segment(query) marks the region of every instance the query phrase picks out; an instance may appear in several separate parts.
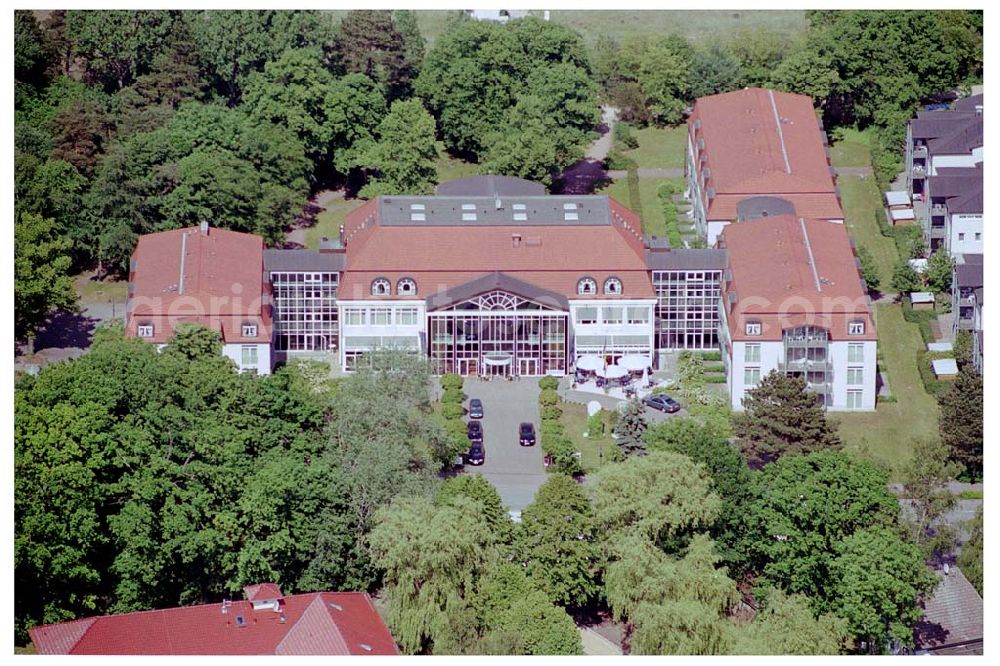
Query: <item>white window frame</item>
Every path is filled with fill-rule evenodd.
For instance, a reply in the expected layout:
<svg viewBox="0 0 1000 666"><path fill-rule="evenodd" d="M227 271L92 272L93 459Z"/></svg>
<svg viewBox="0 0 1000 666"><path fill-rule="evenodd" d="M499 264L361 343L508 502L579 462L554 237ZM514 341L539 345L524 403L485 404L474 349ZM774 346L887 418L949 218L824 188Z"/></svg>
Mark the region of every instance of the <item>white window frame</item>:
<svg viewBox="0 0 1000 666"><path fill-rule="evenodd" d="M412 278L404 277L397 281L397 294L403 296L411 296L417 294L417 289L416 282Z"/></svg>
<svg viewBox="0 0 1000 666"><path fill-rule="evenodd" d="M860 320L856 320L854 321L850 321L848 327L848 335L865 335L865 322Z"/></svg>
<svg viewBox="0 0 1000 666"><path fill-rule="evenodd" d="M853 390L849 389L846 393L846 407L849 409L860 409L863 404L863 397L864 393L863 390Z"/></svg>
<svg viewBox="0 0 1000 666"><path fill-rule="evenodd" d="M848 367L847 372L847 386L864 386L864 367Z"/></svg>
<svg viewBox="0 0 1000 666"><path fill-rule="evenodd" d="M390 295L392 286L390 281L386 278L380 278L373 279L370 289L371 295L376 296L381 296ZM384 286L384 291L378 291L377 286Z"/></svg>
<svg viewBox="0 0 1000 666"><path fill-rule="evenodd" d="M626 320L629 325L648 324L650 316L649 307L647 306L626 306ZM642 319L634 319L633 316L636 311L642 312L639 316Z"/></svg>
<svg viewBox="0 0 1000 666"><path fill-rule="evenodd" d="M607 295L620 295L622 292L622 283L620 279L616 277L608 277L604 283L604 293Z"/></svg>
<svg viewBox="0 0 1000 666"><path fill-rule="evenodd" d="M597 283L593 278L587 277L579 279L577 286L577 291L578 295L597 295ZM585 290L585 286L590 288Z"/></svg>
<svg viewBox="0 0 1000 666"><path fill-rule="evenodd" d="M744 387L755 387L761 383L761 367L744 367Z"/></svg>
<svg viewBox="0 0 1000 666"><path fill-rule="evenodd" d="M389 326L392 322L392 310L388 307L374 307L370 309L370 324L373 326Z"/></svg>
<svg viewBox="0 0 1000 666"><path fill-rule="evenodd" d="M576 310L577 323L586 325L591 324L598 324L599 311L598 306L594 305L592 306L582 306ZM593 310L593 317L583 318L583 313L589 310Z"/></svg>
<svg viewBox="0 0 1000 666"><path fill-rule="evenodd" d="M365 308L345 308L344 313L344 324L352 326L361 326L365 325L367 320Z"/></svg>
<svg viewBox="0 0 1000 666"><path fill-rule="evenodd" d="M259 360L257 345L241 345L241 367L245 369L257 369ZM248 362L248 354L252 356L252 362Z"/></svg>
<svg viewBox="0 0 1000 666"><path fill-rule="evenodd" d="M242 324L242 337L255 338L257 337L258 328L256 324Z"/></svg>
<svg viewBox="0 0 1000 666"><path fill-rule="evenodd" d="M863 343L850 343L848 346L848 363L864 363L864 347Z"/></svg>
<svg viewBox="0 0 1000 666"><path fill-rule="evenodd" d="M154 337L154 324L139 324L137 327L137 336L144 338L150 338Z"/></svg>
<svg viewBox="0 0 1000 666"><path fill-rule="evenodd" d="M745 323L745 334L748 336L758 336L762 335L762 323L758 321L749 321Z"/></svg>
<svg viewBox="0 0 1000 666"><path fill-rule="evenodd" d="M419 312L418 308L397 308L395 314L395 323L398 325L417 325L419 322Z"/></svg>
<svg viewBox="0 0 1000 666"><path fill-rule="evenodd" d="M621 306L606 306L602 308L602 313L601 313L604 323L614 325L621 325L624 321L624 308ZM617 312L617 315L612 313Z"/></svg>
<svg viewBox="0 0 1000 666"><path fill-rule="evenodd" d="M761 355L761 343L747 343L744 347L745 351L744 356L744 363L760 363Z"/></svg>

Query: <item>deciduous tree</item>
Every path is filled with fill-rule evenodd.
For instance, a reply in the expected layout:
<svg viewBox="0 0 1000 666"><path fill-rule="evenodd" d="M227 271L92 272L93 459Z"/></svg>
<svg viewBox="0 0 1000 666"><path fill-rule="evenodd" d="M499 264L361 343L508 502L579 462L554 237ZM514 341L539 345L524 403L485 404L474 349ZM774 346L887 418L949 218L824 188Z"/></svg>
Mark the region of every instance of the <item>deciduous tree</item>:
<svg viewBox="0 0 1000 666"><path fill-rule="evenodd" d="M397 194L430 194L436 178L436 168L437 148L434 119L424 108L418 99L394 102L389 112L378 125L376 141L360 151L356 159L358 164L371 173L371 179L359 194L363 197Z"/></svg>
<svg viewBox="0 0 1000 666"><path fill-rule="evenodd" d="M954 545L954 535L948 525L941 522L942 517L956 505L956 499L948 487L948 483L962 471L962 466L949 462L949 449L937 439L921 439L914 442L910 461L903 470L903 497L907 500L908 506L901 516L907 540L922 547L927 558L932 559L935 555L949 553Z"/></svg>
<svg viewBox="0 0 1000 666"><path fill-rule="evenodd" d="M799 594L788 595L780 591L774 591L749 623L735 632L735 641L730 654L749 655L837 655L843 651L849 632L846 620L828 613L817 616L810 606L808 598Z"/></svg>
<svg viewBox="0 0 1000 666"><path fill-rule="evenodd" d="M76 296L69 270L72 262L70 257L71 243L68 239L57 237L54 222L33 213L25 213L16 218L14 232L14 302L15 338L21 340L27 337L32 337L51 311L57 308L72 308L76 303Z"/></svg>

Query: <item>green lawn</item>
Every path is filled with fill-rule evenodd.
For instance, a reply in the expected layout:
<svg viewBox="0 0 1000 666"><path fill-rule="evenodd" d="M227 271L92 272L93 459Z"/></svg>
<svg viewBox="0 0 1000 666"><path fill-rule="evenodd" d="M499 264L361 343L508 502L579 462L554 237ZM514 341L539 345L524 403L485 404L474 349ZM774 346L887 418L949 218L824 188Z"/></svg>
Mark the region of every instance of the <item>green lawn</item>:
<svg viewBox="0 0 1000 666"><path fill-rule="evenodd" d="M436 165L437 173L437 182L441 183L478 174L478 165L450 156L441 145L439 148L439 157Z"/></svg>
<svg viewBox="0 0 1000 666"><path fill-rule="evenodd" d="M881 235L874 217L874 211L882 209L881 196L872 177L861 178L857 176L842 176L837 179L841 192L847 227L856 244L867 248L872 255L880 269L883 290L888 289L894 266L898 259L898 254L894 240Z"/></svg>
<svg viewBox="0 0 1000 666"><path fill-rule="evenodd" d="M869 131L860 131L848 128L839 131L841 139L831 144L831 160L834 167L862 167L871 165L870 136Z"/></svg>
<svg viewBox="0 0 1000 666"><path fill-rule="evenodd" d="M91 271L74 276L74 282L80 302L84 304L91 302L114 300L120 304L125 301L128 284L126 280L94 280Z"/></svg>
<svg viewBox="0 0 1000 666"><path fill-rule="evenodd" d="M607 464L616 444L610 436L610 430L606 429L605 434L599 438L584 437L583 433L587 431L587 411L583 404L563 402L559 405L563 411L561 421L564 426L566 436L575 444L575 449L581 453L581 465L586 473L591 473L598 470L603 464Z"/></svg>
<svg viewBox="0 0 1000 666"><path fill-rule="evenodd" d="M659 198L656 194L657 187L664 182L673 182L681 191L683 187L683 178L674 178L670 179L639 179L640 200L642 208L642 221L644 233L661 237L667 237L666 224ZM627 207L633 208L630 198L627 179L623 178L613 181L598 193L604 193L614 198Z"/></svg>
<svg viewBox="0 0 1000 666"><path fill-rule="evenodd" d="M339 234L339 228L348 213L362 205L364 201L357 199L349 199L339 198L331 201L325 210L318 215L316 224L305 231L305 247L309 249L318 249L320 237L336 238Z"/></svg>
<svg viewBox="0 0 1000 666"><path fill-rule="evenodd" d="M875 314L875 322L885 366L888 373L891 394L897 398L897 402L879 404L875 412L839 414L833 417L840 422L839 432L847 448L866 446L873 456L886 463L897 477L903 465L910 460L912 442L915 438L936 436L938 429L938 406L934 398L925 392L915 361L916 353L924 347L917 325L905 322L900 305L890 304L877 304Z"/></svg>
<svg viewBox="0 0 1000 666"><path fill-rule="evenodd" d="M683 168L684 164L687 141L687 129L685 124L676 127L662 128L646 128L633 131L639 143L639 147L625 152L627 156L635 160L640 168Z"/></svg>

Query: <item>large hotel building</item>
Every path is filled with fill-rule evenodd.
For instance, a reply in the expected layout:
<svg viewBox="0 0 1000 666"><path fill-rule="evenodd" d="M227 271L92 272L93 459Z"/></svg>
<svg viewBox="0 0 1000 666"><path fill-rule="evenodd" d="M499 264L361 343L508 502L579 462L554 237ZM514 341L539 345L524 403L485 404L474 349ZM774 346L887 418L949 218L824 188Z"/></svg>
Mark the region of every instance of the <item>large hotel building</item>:
<svg viewBox="0 0 1000 666"><path fill-rule="evenodd" d="M561 375L571 371L577 357L596 354L611 362L625 354L643 354L659 367L663 354L679 350L721 350L725 359L732 405L739 410L744 393L772 369L803 376L829 410L875 408L875 330L853 251L840 217L804 206L802 198L766 188L736 198L734 209L753 211L707 228L713 249L672 248L662 239L643 235L638 215L604 195L549 196L540 185L513 178L480 176L442 184L434 196L387 196L368 201L347 216L338 238L322 240L319 250L263 249L259 237L203 227L144 235L134 252L126 330L161 344L179 321L197 321L221 331L226 354L242 369L268 373L275 364L300 356L319 356L349 372L367 352L380 348L403 349L426 355L437 373L503 376ZM765 136L802 101L784 93L742 91L725 95L755 106L759 127L752 135ZM698 101L692 119L698 155L689 155L689 162L707 161L724 173L729 151L746 149L713 138L704 98ZM798 168L794 148L767 140L759 165ZM825 164L818 126L810 104L811 130ZM840 211L831 178L830 196Z"/></svg>

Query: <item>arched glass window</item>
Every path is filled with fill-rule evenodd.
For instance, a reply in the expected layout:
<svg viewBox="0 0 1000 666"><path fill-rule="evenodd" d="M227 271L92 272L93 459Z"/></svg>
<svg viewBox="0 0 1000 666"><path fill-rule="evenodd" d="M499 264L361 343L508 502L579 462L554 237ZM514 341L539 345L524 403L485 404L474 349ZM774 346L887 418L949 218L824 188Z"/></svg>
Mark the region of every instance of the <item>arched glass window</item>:
<svg viewBox="0 0 1000 666"><path fill-rule="evenodd" d="M397 283L397 295L406 296L411 296L417 294L417 289L415 281L411 278L405 277L407 278L401 278Z"/></svg>
<svg viewBox="0 0 1000 666"><path fill-rule="evenodd" d="M616 277L608 277L604 283L604 293L607 295L617 295L622 293L622 284L620 279Z"/></svg>
<svg viewBox="0 0 1000 666"><path fill-rule="evenodd" d="M374 280L371 285L371 294L376 296L387 295L391 294L391 284L388 279L381 277Z"/></svg>
<svg viewBox="0 0 1000 666"><path fill-rule="evenodd" d="M579 295L597 295L597 285L595 280L589 277L585 277L579 280L577 290Z"/></svg>

